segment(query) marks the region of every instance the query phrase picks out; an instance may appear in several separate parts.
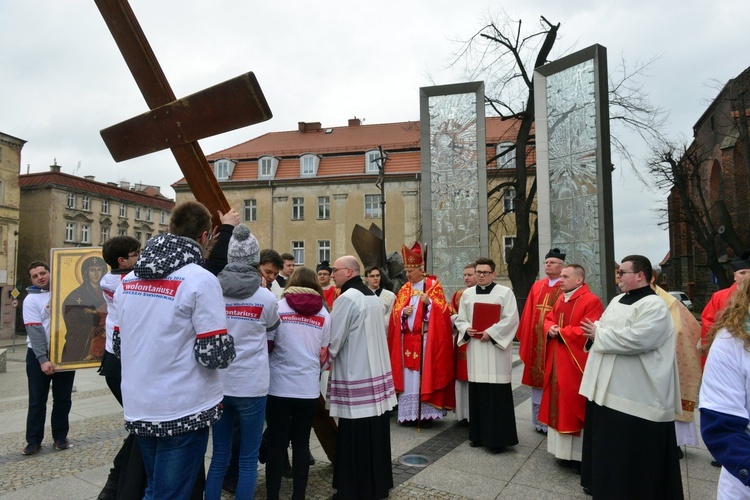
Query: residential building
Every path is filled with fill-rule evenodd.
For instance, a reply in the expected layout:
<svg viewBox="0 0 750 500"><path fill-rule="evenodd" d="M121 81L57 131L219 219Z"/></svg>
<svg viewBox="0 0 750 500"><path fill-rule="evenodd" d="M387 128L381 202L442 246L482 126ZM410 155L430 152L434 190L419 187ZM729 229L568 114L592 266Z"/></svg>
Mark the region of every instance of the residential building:
<svg viewBox="0 0 750 500"><path fill-rule="evenodd" d="M26 174L18 176L21 208L19 246L19 269L25 269L29 262L36 260L49 261L51 248L99 246L110 237L120 235L134 236L143 245L151 236L167 231L170 215L175 202L161 195L158 187L122 182L118 184L98 182L93 176L79 177L61 172L61 165L53 164L48 172ZM26 283L26 276L18 276Z"/></svg>
<svg viewBox="0 0 750 500"><path fill-rule="evenodd" d="M689 195L687 201L675 185L668 196L668 214L670 249L661 266L670 290L685 291L695 306L696 311L700 311L720 285L722 276L716 276L722 271L709 268L706 250L696 242L695 224L701 225L702 234L707 234L725 276L731 277L730 263L733 257L750 248L750 206L747 201L750 194L750 128L748 124L750 113L750 67L725 85L693 127L693 139L687 150L687 157L699 165L690 179ZM689 223L688 213L692 214L694 224ZM723 284L731 285L731 278Z"/></svg>
<svg viewBox="0 0 750 500"><path fill-rule="evenodd" d="M352 232L356 224L369 228L372 223L382 228L381 192L378 186L380 147L386 155L384 174L386 251L398 252L404 243L411 245L421 234L420 202L422 185L419 121L364 125L355 117L342 127L323 128L319 122L300 122L297 130L268 133L207 157L230 205L240 213L241 221L249 225L262 246L294 254L297 264L312 267L323 260L333 261L338 256L356 253L351 242ZM498 157L498 151L504 151L515 139L515 121L489 117L486 128L487 158L493 159L488 166L488 183L491 188L513 177L513 150ZM491 231L491 256L499 263L504 263L503 244L511 244L513 223L506 218L504 228ZM185 179L174 183L177 203L193 198ZM503 188L498 193L500 203L494 210L512 209L512 195ZM510 196L505 205L501 200Z"/></svg>
<svg viewBox="0 0 750 500"><path fill-rule="evenodd" d="M13 306L14 300L12 293L18 278L17 264L19 225L19 211L20 199L18 179L21 157L21 151L26 141L0 132L0 339L8 339L13 337L15 330L15 310Z"/></svg>

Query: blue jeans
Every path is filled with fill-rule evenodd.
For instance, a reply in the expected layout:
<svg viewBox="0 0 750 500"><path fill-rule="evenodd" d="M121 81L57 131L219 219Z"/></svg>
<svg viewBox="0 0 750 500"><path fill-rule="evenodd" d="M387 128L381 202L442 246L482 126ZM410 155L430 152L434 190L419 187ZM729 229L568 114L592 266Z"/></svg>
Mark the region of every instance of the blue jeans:
<svg viewBox="0 0 750 500"><path fill-rule="evenodd" d="M189 499L206 452L209 433L209 426L195 431L171 437L159 437L137 436L148 480L148 484L143 500L162 499Z"/></svg>
<svg viewBox="0 0 750 500"><path fill-rule="evenodd" d="M230 461L232 446L232 434L233 422L234 418L239 418L240 437L241 441L239 459L239 475L236 493L236 500L253 499L257 476L258 453L262 435L265 412L266 397L241 397L225 396L222 403L224 411L220 420L213 425L213 454L207 477L205 489L205 500L218 500L221 495L222 485L226 471Z"/></svg>
<svg viewBox="0 0 750 500"><path fill-rule="evenodd" d="M69 413L72 405L71 396L75 375L75 371L56 372L49 376L44 373L32 349L28 347L26 359L26 368L28 383L29 404L27 413L26 440L28 444L41 444L44 437L44 427L46 416L46 407L50 387L52 383L53 405L51 418L52 436L55 441L66 441L69 429Z"/></svg>

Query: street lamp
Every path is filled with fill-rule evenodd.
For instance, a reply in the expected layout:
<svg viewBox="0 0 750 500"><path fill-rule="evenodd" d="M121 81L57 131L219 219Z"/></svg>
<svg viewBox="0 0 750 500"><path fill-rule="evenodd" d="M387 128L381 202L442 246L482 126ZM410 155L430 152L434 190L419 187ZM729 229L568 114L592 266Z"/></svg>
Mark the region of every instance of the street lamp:
<svg viewBox="0 0 750 500"><path fill-rule="evenodd" d="M380 203L381 209L381 219L382 231L381 248L382 260L381 264L383 269L387 269L386 240L385 211L386 200L385 199L385 164L387 160L387 157L383 150L382 145L378 146L379 156L373 161L377 161L378 171L378 177L375 185L380 191L381 199Z"/></svg>

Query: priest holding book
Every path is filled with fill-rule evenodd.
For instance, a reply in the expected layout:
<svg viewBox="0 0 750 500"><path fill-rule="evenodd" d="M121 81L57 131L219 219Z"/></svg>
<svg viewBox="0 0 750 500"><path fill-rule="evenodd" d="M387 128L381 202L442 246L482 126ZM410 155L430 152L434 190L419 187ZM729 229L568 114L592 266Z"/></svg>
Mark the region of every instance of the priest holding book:
<svg viewBox="0 0 750 500"><path fill-rule="evenodd" d="M455 325L459 332L458 347L468 343L467 356L469 387L469 440L472 447L484 447L493 453L500 453L508 446L518 444L511 384L512 358L512 342L519 324L519 319L516 301L511 289L493 282L495 275L495 262L488 258L480 258L476 262L477 285L466 290L461 297Z"/></svg>

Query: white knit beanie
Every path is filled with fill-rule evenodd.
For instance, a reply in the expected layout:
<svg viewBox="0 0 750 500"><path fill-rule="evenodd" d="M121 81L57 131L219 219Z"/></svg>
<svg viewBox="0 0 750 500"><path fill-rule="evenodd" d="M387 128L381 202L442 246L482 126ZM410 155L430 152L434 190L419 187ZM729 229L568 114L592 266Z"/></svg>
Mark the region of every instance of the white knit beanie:
<svg viewBox="0 0 750 500"><path fill-rule="evenodd" d="M258 266L260 255L259 245L257 239L252 235L250 230L247 225L239 224L234 228L233 233L228 246L227 257L228 263L239 263L251 266Z"/></svg>

